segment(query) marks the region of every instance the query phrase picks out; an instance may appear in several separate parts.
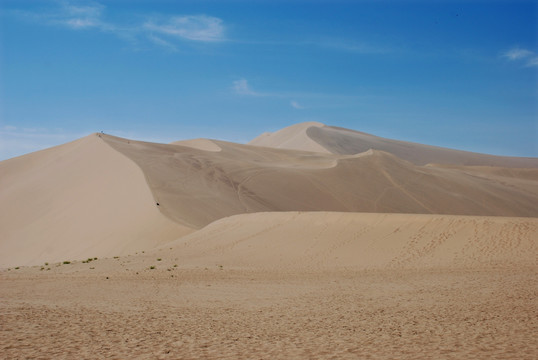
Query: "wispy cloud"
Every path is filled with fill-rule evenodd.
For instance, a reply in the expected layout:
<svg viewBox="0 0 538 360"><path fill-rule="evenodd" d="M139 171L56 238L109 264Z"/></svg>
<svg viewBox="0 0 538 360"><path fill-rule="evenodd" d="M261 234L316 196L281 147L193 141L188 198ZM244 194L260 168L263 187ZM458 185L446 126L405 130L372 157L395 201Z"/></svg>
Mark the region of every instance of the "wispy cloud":
<svg viewBox="0 0 538 360"><path fill-rule="evenodd" d="M233 81L232 88L235 93L240 95L255 96L260 96L264 95L254 91L253 91L249 85L247 80L243 78Z"/></svg>
<svg viewBox="0 0 538 360"><path fill-rule="evenodd" d="M529 57L533 54L533 52L526 49L518 48L513 48L503 53L504 54L502 55L510 60L517 60Z"/></svg>
<svg viewBox="0 0 538 360"><path fill-rule="evenodd" d="M296 101L295 100L291 100L290 103L291 106L296 109L303 109L305 108Z"/></svg>
<svg viewBox="0 0 538 360"><path fill-rule="evenodd" d="M528 60L526 66L538 66L538 56L534 56L534 57Z"/></svg>
<svg viewBox="0 0 538 360"><path fill-rule="evenodd" d="M144 28L150 31L166 35L184 39L196 41L211 42L224 41L224 27L222 19L205 15L189 15L187 16L174 16L158 21L152 20L145 23Z"/></svg>
<svg viewBox="0 0 538 360"><path fill-rule="evenodd" d="M520 62L524 62L524 66L531 67L538 66L538 57L536 53L530 50L518 47L515 47L511 49L504 52L501 56L511 61Z"/></svg>
<svg viewBox="0 0 538 360"><path fill-rule="evenodd" d="M178 52L178 48L173 44L159 37L152 34L148 34L147 38L152 42L157 45L167 49L173 52Z"/></svg>
<svg viewBox="0 0 538 360"><path fill-rule="evenodd" d="M178 51L176 43L182 41L205 42L205 43L225 41L225 27L222 19L206 15L170 15L136 16L139 21L132 21L127 25L106 18L106 6L93 1L77 2L64 0L55 2L55 6L47 8L40 12L16 11L15 13L27 20L51 26L60 26L75 30L95 30L116 35L124 40L139 43L146 41L170 51Z"/></svg>

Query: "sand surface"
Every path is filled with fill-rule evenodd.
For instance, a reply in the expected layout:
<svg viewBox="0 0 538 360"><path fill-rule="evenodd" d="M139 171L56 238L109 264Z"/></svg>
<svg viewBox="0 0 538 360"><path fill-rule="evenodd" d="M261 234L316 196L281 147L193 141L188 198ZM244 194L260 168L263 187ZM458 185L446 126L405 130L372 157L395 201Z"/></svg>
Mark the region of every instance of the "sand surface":
<svg viewBox="0 0 538 360"><path fill-rule="evenodd" d="M202 139L156 145L97 133L68 144L0 162L0 357L8 359L125 359L538 359L538 280L538 159L498 157L396 141L316 123L303 123L255 139L257 146Z"/></svg>
<svg viewBox="0 0 538 360"><path fill-rule="evenodd" d="M193 230L169 220L159 212L142 172L132 161L111 148L98 135L91 135L71 143L12 159L0 162L0 250L0 267L37 264L47 261L51 262L72 259L84 259L88 253L98 257L122 255L171 241Z"/></svg>
<svg viewBox="0 0 538 360"><path fill-rule="evenodd" d="M496 216L538 216L538 168L525 169L525 177L513 172L508 175L488 171L489 167L473 167L471 172L464 166L441 167L437 166L419 166L382 151L369 151L356 155L340 155L243 145L213 140L221 150L217 152L195 149L189 146L159 144L131 141L105 135L104 140L116 150L134 161L143 171L154 196L161 205L160 210L171 219L192 228L200 228L218 219L235 214L274 211L331 211L442 214Z"/></svg>
<svg viewBox="0 0 538 360"><path fill-rule="evenodd" d="M222 220L162 248L115 258L3 270L0 274L0 317L1 327L0 348L7 358L161 358L196 359L307 358L518 359L534 359L538 353L535 337L538 326L536 249L538 228L538 219L464 217L452 216L327 213L268 213L236 216Z"/></svg>
<svg viewBox="0 0 538 360"><path fill-rule="evenodd" d="M447 164L469 166L476 165L510 167L529 167L538 168L538 158L529 158L498 156L470 152L384 138L358 131L326 125L314 122L307 122L290 126L273 133L266 133L251 141L250 145L270 147L275 148L314 151L328 153L354 155L372 149L387 152L417 165L425 165L430 163Z"/></svg>

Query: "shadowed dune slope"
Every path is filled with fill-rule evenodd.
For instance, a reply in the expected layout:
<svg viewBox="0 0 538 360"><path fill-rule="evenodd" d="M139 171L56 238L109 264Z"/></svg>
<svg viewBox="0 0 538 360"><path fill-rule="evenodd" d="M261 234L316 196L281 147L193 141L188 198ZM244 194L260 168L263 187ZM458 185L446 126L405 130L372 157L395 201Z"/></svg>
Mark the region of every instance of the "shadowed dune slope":
<svg viewBox="0 0 538 360"><path fill-rule="evenodd" d="M320 123L307 123L309 122L290 126L274 133L267 133L251 141L250 145L289 149L313 151L345 155L351 155L361 153L371 149L387 152L416 165L437 164L446 164L470 166L491 166L517 168L524 168L529 167L538 168L538 158L525 158L498 156L469 152L409 142L388 139L357 131L324 125Z"/></svg>
<svg viewBox="0 0 538 360"><path fill-rule="evenodd" d="M94 134L67 144L0 162L0 262L0 266L43 264L49 262L126 254L163 244L187 233L191 230L168 219L159 212L143 174L133 162L113 149Z"/></svg>
<svg viewBox="0 0 538 360"><path fill-rule="evenodd" d="M170 244L175 250L169 253L169 257L178 256L183 264L194 266L213 266L279 269L293 268L312 269L320 268L335 269L366 269L456 267L476 267L502 265L535 266L538 243L538 219L526 218L484 217L435 215L305 212L281 212L238 215L219 220Z"/></svg>
<svg viewBox="0 0 538 360"><path fill-rule="evenodd" d="M237 144L212 140L221 150L217 152L197 149L189 146L158 144L132 141L110 136L104 136L105 141L138 164L143 171L161 211L175 221L194 228L200 228L218 219L235 214L269 211L336 211L359 212L444 214L495 216L517 216L538 217L538 169L526 169L520 177L516 171L504 172L482 171L478 168L418 166L381 151L371 151L351 156L286 150Z"/></svg>

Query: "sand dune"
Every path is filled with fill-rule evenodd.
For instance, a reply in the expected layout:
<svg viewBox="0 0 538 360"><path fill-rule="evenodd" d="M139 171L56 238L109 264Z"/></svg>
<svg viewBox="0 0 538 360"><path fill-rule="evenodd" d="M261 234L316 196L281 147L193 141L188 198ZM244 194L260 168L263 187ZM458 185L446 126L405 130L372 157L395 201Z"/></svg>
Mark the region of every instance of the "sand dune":
<svg viewBox="0 0 538 360"><path fill-rule="evenodd" d="M222 219L163 248L113 259L100 259L91 263L50 264L50 271L40 266L0 271L0 323L0 347L7 358L85 357L90 358L161 358L248 359L257 358L302 359L320 358L439 359L467 358L534 359L538 353L535 337L538 322L536 303L538 220L526 218L474 217L429 215L293 212L248 214Z"/></svg>
<svg viewBox="0 0 538 360"><path fill-rule="evenodd" d="M515 170L507 174L483 171L475 168L469 171L464 167L429 167L418 166L383 151L371 151L351 156L277 149L213 141L222 151L210 152L179 145L168 145L130 141L105 135L104 140L117 150L137 163L144 173L162 212L176 222L195 228L200 228L218 219L235 214L271 211L331 211L445 214L494 216L538 216L538 169L525 169L525 176L519 177Z"/></svg>
<svg viewBox="0 0 538 360"><path fill-rule="evenodd" d="M251 141L250 145L289 149L312 151L346 155L356 154L372 149L387 152L417 165L436 164L441 164L513 167L529 167L538 168L538 158L525 158L498 156L469 152L396 140L388 139L357 131L325 125L320 123L307 123L309 122L290 126L274 133L268 133Z"/></svg>
<svg viewBox="0 0 538 360"><path fill-rule="evenodd" d="M112 256L153 247L173 240L193 229L199 229L218 219L238 214L281 211L337 211L352 212L538 217L538 168L526 168L446 165L420 166L384 151L370 149L358 154L348 155L280 149L201 139L164 144L128 140L102 134L95 134L69 144L1 162L0 195L0 266L31 264L64 259L79 259L88 256ZM318 123L306 123L282 130L275 139L300 144L313 128L331 132L325 138L345 142L347 131L326 127ZM424 148L416 147L421 155Z"/></svg>
<svg viewBox="0 0 538 360"><path fill-rule="evenodd" d="M185 140L173 142L170 144L185 146L200 150L210 151L215 152L221 151L221 149L214 141L207 139L194 139L190 140Z"/></svg>
<svg viewBox="0 0 538 360"><path fill-rule="evenodd" d="M0 266L26 265L72 259L120 255L153 247L173 240L191 230L168 219L159 212L142 172L133 162L108 146L101 138L94 134L68 144L0 162Z"/></svg>
<svg viewBox="0 0 538 360"><path fill-rule="evenodd" d="M249 142L249 145L277 148L317 152L326 153L330 153L330 151L318 143L309 136L307 134L307 130L312 127L316 128L325 126L324 124L317 122L306 122L293 125L282 129L273 133L264 133Z"/></svg>
<svg viewBox="0 0 538 360"><path fill-rule="evenodd" d="M501 158L396 141L310 122L259 137L256 146L202 139L165 144L146 143L97 134L55 148L0 162L0 351L5 358L164 358L191 359L314 358L537 359L538 311L536 305L538 226L538 171L535 159ZM80 261L91 257L100 258L89 263Z"/></svg>
<svg viewBox="0 0 538 360"><path fill-rule="evenodd" d="M228 268L271 269L353 269L357 270L402 268L415 269L445 267L522 266L535 266L538 246L538 218L477 217L465 216L389 214L375 214L308 212L281 212L238 215L219 220L168 245L175 250L156 253L164 258L177 258L183 265L210 266L222 265Z"/></svg>

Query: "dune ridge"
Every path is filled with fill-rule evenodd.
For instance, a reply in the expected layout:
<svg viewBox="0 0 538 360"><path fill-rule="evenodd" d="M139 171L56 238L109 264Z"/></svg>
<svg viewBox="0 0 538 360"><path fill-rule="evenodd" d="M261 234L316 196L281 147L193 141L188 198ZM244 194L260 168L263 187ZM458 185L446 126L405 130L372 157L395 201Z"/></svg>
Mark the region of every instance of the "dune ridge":
<svg viewBox="0 0 538 360"><path fill-rule="evenodd" d="M105 142L138 164L144 173L154 196L161 205L159 209L172 220L193 228L200 228L218 219L235 214L274 211L332 211L469 215L538 217L538 169L528 169L525 177L520 177L513 171L508 175L496 172L481 172L477 167L468 172L465 167L418 166L384 151L372 150L356 155L340 155L243 145L213 140L222 151L209 152L178 145L167 145L132 141L105 135Z"/></svg>
<svg viewBox="0 0 538 360"><path fill-rule="evenodd" d="M67 144L0 162L0 246L0 266L31 265L62 260L121 255L154 247L177 238L193 230L168 219L159 212L142 172L133 162L107 145L97 133Z"/></svg>
<svg viewBox="0 0 538 360"><path fill-rule="evenodd" d="M274 133L267 133L249 142L250 145L287 149L313 151L343 155L352 155L364 152L371 149L387 152L416 165L436 164L470 166L491 166L515 168L538 168L538 159L489 155L434 146L385 138L358 131L332 126L328 126L321 123L311 123L307 122L290 126Z"/></svg>

